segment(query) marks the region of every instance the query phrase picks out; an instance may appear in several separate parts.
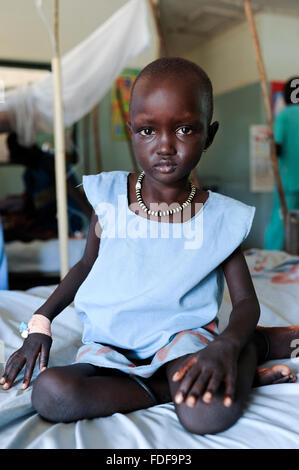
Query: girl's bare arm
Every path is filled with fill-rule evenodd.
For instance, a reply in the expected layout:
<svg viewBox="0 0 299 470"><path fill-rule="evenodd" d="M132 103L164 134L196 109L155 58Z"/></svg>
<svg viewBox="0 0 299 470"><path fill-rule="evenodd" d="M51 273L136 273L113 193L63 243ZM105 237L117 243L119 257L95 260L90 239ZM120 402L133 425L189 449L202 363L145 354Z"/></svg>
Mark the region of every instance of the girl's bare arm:
<svg viewBox="0 0 299 470"><path fill-rule="evenodd" d="M97 216L93 211L92 215L85 250L82 258L69 272L59 284L53 293L49 298L34 314L40 314L45 316L51 321L66 307L71 303L78 289L85 279L90 271L97 257L100 241L99 235L101 230L96 232ZM51 336L41 333L33 333L28 335L20 349L16 351L8 358L3 376L0 380L4 390L8 390L13 384L19 372L25 367L24 377L22 389L26 389L29 385L31 380L36 361L39 355L39 365L41 371L47 367L52 340Z"/></svg>
<svg viewBox="0 0 299 470"><path fill-rule="evenodd" d="M260 308L250 273L244 256L239 246L222 264L223 269L232 303L232 311L230 316L229 323L225 330L222 332L221 337L232 341L239 351L246 345L254 332L260 316Z"/></svg>
<svg viewBox="0 0 299 470"><path fill-rule="evenodd" d="M84 253L80 261L75 265L71 269L65 277L61 281L58 286L52 294L42 306L38 310L33 313L37 314L41 314L45 316L51 321L65 308L72 302L78 289L89 273L97 257L100 243L99 232L96 228L98 221L97 216L93 210Z"/></svg>
<svg viewBox="0 0 299 470"><path fill-rule="evenodd" d="M225 381L224 406L231 406L234 397L236 386L237 363L242 349L249 341L255 330L260 314L260 308L246 261L239 246L223 263L222 266L227 283L232 303L232 310L228 325L220 335L205 348L194 354L183 364L171 379L175 381L181 380L175 399L176 403L181 403L188 395L191 386L196 386L202 396L205 403L209 403L223 381Z"/></svg>

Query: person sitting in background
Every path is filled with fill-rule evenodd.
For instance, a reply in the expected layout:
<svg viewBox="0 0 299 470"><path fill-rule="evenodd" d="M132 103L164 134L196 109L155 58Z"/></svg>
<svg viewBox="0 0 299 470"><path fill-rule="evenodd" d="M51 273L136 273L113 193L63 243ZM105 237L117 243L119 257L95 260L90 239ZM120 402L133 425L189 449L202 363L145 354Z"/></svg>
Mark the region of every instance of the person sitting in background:
<svg viewBox="0 0 299 470"><path fill-rule="evenodd" d="M6 242L14 240L29 241L36 239L43 239L56 238L58 233L56 213L55 167L54 156L52 152L45 152L35 145L29 148L22 146L18 143L16 134L12 133L8 136L7 143L9 149L11 162L21 164L26 167L23 176L25 191L22 195L9 196L0 203L0 213L3 219L4 238ZM74 175L70 174L67 178L68 206L68 213L69 235L73 236L82 230L84 225L83 216L90 217L91 209L83 193L77 188L78 182ZM67 173L70 173L70 167L67 163L66 167Z"/></svg>
<svg viewBox="0 0 299 470"><path fill-rule="evenodd" d="M286 82L284 89L284 99L287 106L281 110L276 117L274 125L274 135L282 184L284 189L288 210L295 209L299 209L299 106L297 105L299 100L299 78L293 77ZM272 250L282 250L284 247L284 239L285 237L283 219L277 188L275 188L273 206L270 221L265 234L265 249Z"/></svg>

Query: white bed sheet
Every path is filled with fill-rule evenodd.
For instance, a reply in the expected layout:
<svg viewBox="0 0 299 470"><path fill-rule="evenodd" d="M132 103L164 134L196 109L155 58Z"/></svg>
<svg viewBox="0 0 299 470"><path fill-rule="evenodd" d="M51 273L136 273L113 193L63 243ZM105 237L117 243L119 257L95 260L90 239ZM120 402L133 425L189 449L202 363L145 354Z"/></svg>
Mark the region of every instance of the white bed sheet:
<svg viewBox="0 0 299 470"><path fill-rule="evenodd" d="M299 383L272 385L253 389L244 415L233 427L220 434L201 436L189 433L181 426L176 415L173 403L164 404L126 414L116 413L110 417L79 421L75 423L61 424L52 424L43 420L36 414L31 406L31 385L26 391L21 391L22 374L21 373L11 390L5 391L0 387L0 448L15 449L177 449L299 449L299 409L298 405ZM262 315L259 323L264 326L290 325L298 323L299 297L299 258L292 257L282 252L267 252L263 250L250 250L246 256L261 305ZM0 291L0 338L4 343L5 360L23 343L17 331L20 321L28 318L40 306L53 290L54 286L49 287L36 287L27 291ZM50 366L67 364L73 361L77 350L81 343L81 325L71 305L54 320L52 329L54 339L50 359ZM231 306L226 288L219 316L221 329L226 325ZM268 362L269 365L278 362L290 365L299 378L299 358ZM275 283L278 275L282 276L280 283ZM0 373L3 373L4 363L0 367ZM39 372L35 368L34 377Z"/></svg>

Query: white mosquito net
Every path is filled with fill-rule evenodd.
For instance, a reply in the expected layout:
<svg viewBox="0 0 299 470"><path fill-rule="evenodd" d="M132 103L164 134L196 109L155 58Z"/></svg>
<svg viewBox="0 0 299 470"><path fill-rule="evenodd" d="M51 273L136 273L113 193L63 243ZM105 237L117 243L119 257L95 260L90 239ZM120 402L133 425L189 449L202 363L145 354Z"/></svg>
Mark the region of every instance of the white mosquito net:
<svg viewBox="0 0 299 470"><path fill-rule="evenodd" d="M150 35L147 22L147 9L146 0L130 0L86 39L61 58L62 75L62 96L65 128L70 126L86 114L100 101L124 67L150 45ZM45 78L31 85L26 85L7 92L4 103L0 103L0 112L8 111L8 118L11 126L17 134L19 143L26 146L31 146L35 142L37 131L43 130L49 133L53 132L53 96L52 73L49 73Z"/></svg>

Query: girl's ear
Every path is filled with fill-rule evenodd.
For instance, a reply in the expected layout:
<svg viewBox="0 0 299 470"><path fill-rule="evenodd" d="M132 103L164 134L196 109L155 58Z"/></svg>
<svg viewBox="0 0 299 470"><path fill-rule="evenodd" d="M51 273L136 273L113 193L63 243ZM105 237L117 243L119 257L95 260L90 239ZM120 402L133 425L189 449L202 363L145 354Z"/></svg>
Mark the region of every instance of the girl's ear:
<svg viewBox="0 0 299 470"><path fill-rule="evenodd" d="M211 145L218 130L219 126L219 122L217 120L210 125L209 124L208 133L204 151L205 150Z"/></svg>
<svg viewBox="0 0 299 470"><path fill-rule="evenodd" d="M132 136L132 128L131 123L129 120L127 123L126 121L126 126L129 134L131 138Z"/></svg>

